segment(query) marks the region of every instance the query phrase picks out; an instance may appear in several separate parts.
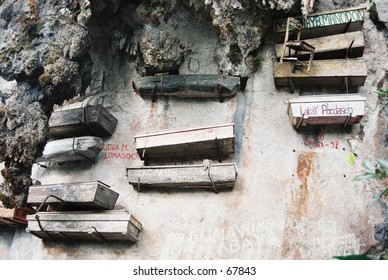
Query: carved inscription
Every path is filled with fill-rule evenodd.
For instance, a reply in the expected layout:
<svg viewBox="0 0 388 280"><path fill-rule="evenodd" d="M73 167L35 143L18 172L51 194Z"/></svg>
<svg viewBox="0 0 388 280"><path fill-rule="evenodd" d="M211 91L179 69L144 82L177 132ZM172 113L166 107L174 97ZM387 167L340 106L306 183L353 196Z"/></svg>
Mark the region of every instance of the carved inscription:
<svg viewBox="0 0 388 280"><path fill-rule="evenodd" d="M297 219L289 219L268 218L260 221L246 221L225 227L212 226L201 224L193 224L191 223L183 224L172 221L168 223L175 228L165 236L164 251L163 258L175 259L185 257L194 259L203 258L216 258L220 256L235 257L257 258L261 256L260 253L267 250L272 251L276 250L281 251L282 247L286 247L291 251L298 251L301 259L310 259L325 258L330 259L336 255L358 254L360 250L360 244L359 240L354 233L348 233L340 231L335 221L325 220L320 220L316 221L305 218ZM283 232L285 228L289 228L293 230L294 234L285 239L279 234L273 234ZM310 234L310 238L306 239L306 234Z"/></svg>

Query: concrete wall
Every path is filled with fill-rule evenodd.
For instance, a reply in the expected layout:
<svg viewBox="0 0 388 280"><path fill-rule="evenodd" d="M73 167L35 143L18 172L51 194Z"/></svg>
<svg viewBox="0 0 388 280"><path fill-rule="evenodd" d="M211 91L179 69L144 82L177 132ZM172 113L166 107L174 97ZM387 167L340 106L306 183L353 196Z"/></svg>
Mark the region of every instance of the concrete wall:
<svg viewBox="0 0 388 280"><path fill-rule="evenodd" d="M290 94L287 89L276 89L273 82L274 40L269 36L259 54L266 58L260 69L249 78L246 90L221 103L217 100L196 100L169 98L159 98L154 104L150 99L139 96L131 89L131 82L138 78L134 63L126 62L113 90L98 93L81 103L86 104L104 104L119 121L115 133L109 138L104 139L105 143L118 145L118 150L103 150L94 164L88 163L49 164L48 169L34 165L32 177L43 184L95 180L100 180L110 185L112 189L120 193L116 209L125 209L133 214L144 226L137 244L121 243L104 244L89 242L44 242L21 229L12 234L1 230L0 247L0 259L329 259L336 255L355 254L361 253L374 244L373 225L383 219L381 209L373 201L375 194L372 183L354 181L353 177L361 172L361 166L352 167L345 161L351 151L356 152L358 164L367 159L386 157L383 135L386 128L386 120L379 113L378 101L374 93L378 79L385 73L387 52L385 40L367 18L364 29L368 46L364 56L369 67L366 85L358 90L367 99L367 112L362 124L345 130L337 127L327 127L320 130L298 132L291 127L287 114L287 100L299 94L332 93L332 89L300 90L295 94ZM235 154L224 162L236 162L238 169L237 183L234 189L216 194L212 191L196 190L148 190L138 193L126 182L125 167L138 167L144 165L135 152L134 134L171 128L182 128L222 123L234 122L236 135ZM217 73L217 66L213 60L216 38L214 30L202 27L188 13L179 28L188 35L186 44L192 42L195 52L187 55L181 69L180 73ZM111 153L123 153L130 158L113 158ZM319 149L313 143L317 138L325 145ZM70 101L65 107L79 106Z"/></svg>

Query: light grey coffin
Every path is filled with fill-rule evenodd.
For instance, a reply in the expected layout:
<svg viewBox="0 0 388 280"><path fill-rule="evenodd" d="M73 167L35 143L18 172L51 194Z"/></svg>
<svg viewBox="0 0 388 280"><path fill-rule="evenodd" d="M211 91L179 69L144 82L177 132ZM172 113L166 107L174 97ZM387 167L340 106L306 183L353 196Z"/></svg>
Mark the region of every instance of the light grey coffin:
<svg viewBox="0 0 388 280"><path fill-rule="evenodd" d="M221 158L234 153L234 123L228 123L224 124L182 129L174 130L169 130L153 133L149 133L135 136L136 145L136 149L139 155L142 160L168 158L168 159L179 158Z"/></svg>
<svg viewBox="0 0 388 280"><path fill-rule="evenodd" d="M127 168L127 176L129 184L133 185L136 190L140 191L140 188L144 186L149 187L167 187L190 188L208 188L217 190L219 188L232 188L234 187L237 174L237 169L235 163L226 163L224 164L212 164L207 167L203 165L192 165L170 166L154 166L138 168Z"/></svg>
<svg viewBox="0 0 388 280"><path fill-rule="evenodd" d="M33 206L39 206L49 195L57 197L65 202L64 205L65 209L70 209L74 210L79 209L101 210L105 209L109 210L114 208L119 195L116 191L111 190L109 186L99 181L95 181L91 182L85 182L61 184L39 185L30 186L27 202L28 205ZM56 207L62 202L54 197L51 197L46 200L46 204Z"/></svg>
<svg viewBox="0 0 388 280"><path fill-rule="evenodd" d="M64 162L71 161L88 160L93 161L104 147L104 143L102 139L98 137L90 136L85 136L83 137L69 138L57 140L49 141L46 145L43 154L44 155L36 160L39 162L45 161Z"/></svg>
<svg viewBox="0 0 388 280"><path fill-rule="evenodd" d="M300 96L299 97L290 99L288 105L288 114L292 125L297 127L301 126L318 125L345 125L343 126L351 125L360 121L364 114L365 104L366 98L361 96L358 94L341 94L335 95L330 95Z"/></svg>
<svg viewBox="0 0 388 280"><path fill-rule="evenodd" d="M27 215L28 226L26 230L32 234L42 239L55 240L96 240L104 242L112 240L126 240L136 242L142 226L134 216L123 210L108 210L106 211L81 211L59 212L40 212L34 215Z"/></svg>

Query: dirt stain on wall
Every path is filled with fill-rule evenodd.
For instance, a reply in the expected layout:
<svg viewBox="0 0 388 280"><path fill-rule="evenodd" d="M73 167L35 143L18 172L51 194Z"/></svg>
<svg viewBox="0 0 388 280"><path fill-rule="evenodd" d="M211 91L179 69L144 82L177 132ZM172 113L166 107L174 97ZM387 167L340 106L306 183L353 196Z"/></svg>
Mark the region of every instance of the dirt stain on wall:
<svg viewBox="0 0 388 280"><path fill-rule="evenodd" d="M289 220L300 221L308 217L308 208L309 192L308 181L309 177L313 171L314 158L316 154L315 151L311 151L307 152L303 152L298 155L297 161L297 175L300 182L299 187L292 191L291 202L288 208L288 214ZM298 250L298 246L295 246L292 244L292 240L300 240L303 238L308 238L306 232L301 233L297 228L292 225L286 224L283 235L282 257L286 259L300 259L302 258L300 250ZM307 236L299 236L301 235L305 235Z"/></svg>

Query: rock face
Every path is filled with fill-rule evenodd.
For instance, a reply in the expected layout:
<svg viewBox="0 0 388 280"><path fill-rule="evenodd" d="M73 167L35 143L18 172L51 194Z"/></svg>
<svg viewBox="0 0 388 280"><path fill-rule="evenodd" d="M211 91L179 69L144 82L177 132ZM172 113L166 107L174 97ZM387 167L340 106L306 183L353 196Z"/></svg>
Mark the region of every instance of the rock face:
<svg viewBox="0 0 388 280"><path fill-rule="evenodd" d="M6 96L0 106L0 122L2 126L0 134L0 161L5 162L5 168L1 172L4 178L0 191L0 198L6 207L20 206L24 203L28 188L31 184L30 174L32 165L37 157L41 152L47 137L47 120L53 105L76 95L84 92L91 79L91 60L88 52L89 46L88 34L85 26L90 15L89 1L17 1L5 0L0 7L0 34L2 38L0 45L0 74L5 80L17 80L17 90L10 96Z"/></svg>
<svg viewBox="0 0 388 280"><path fill-rule="evenodd" d="M5 80L17 80L17 90L10 96L5 95L0 104L0 119L2 126L0 137L0 161L5 162L5 168L2 172L4 179L0 189L0 198L6 207L12 207L24 204L26 191L31 183L30 174L32 164L41 153L47 138L47 119L50 115L54 104L58 104L77 95L83 95L94 75L91 91L102 90L111 78L107 69L112 60L99 70L98 62L92 72L92 61L102 62L106 57L135 58L138 72L142 75L165 71L176 71L182 63L185 53L190 51L189 47L182 44L173 22L169 21L171 15L183 6L193 11L199 19L207 18L219 31L219 46L215 55L221 73L232 75L247 76L257 69L258 63L255 57L269 20L268 11L273 10L289 11L297 1L273 0L269 1L231 0L226 1L212 0L169 1L163 0L134 1L130 3L120 0L90 2L86 0L58 1L26 1L4 0L0 6L0 74Z"/></svg>

